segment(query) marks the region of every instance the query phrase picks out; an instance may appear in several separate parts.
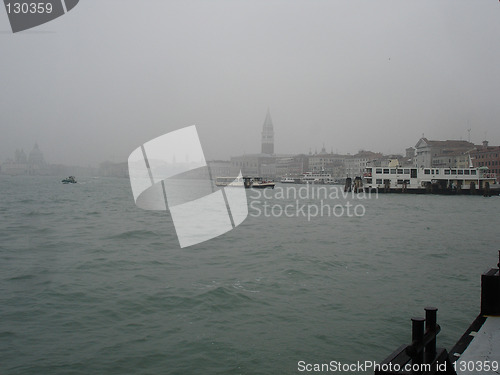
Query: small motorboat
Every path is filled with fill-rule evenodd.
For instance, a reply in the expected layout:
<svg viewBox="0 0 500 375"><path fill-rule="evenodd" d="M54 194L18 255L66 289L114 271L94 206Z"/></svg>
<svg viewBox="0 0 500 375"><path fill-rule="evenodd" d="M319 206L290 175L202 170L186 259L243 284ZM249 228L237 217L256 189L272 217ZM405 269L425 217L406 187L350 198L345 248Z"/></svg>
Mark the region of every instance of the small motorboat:
<svg viewBox="0 0 500 375"><path fill-rule="evenodd" d="M76 178L74 176L70 176L66 178L61 181L64 184L77 183Z"/></svg>

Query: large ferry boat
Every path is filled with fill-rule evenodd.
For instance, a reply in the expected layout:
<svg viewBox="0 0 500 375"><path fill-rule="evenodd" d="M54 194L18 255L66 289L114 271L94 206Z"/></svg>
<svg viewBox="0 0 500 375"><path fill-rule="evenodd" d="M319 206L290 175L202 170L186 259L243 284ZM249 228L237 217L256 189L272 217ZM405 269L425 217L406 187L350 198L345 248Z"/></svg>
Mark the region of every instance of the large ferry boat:
<svg viewBox="0 0 500 375"><path fill-rule="evenodd" d="M363 177L365 191L392 192L423 193L452 194L479 194L498 195L500 191L500 186L497 182L496 174L491 172L487 167L471 168L427 168L401 167L367 167Z"/></svg>

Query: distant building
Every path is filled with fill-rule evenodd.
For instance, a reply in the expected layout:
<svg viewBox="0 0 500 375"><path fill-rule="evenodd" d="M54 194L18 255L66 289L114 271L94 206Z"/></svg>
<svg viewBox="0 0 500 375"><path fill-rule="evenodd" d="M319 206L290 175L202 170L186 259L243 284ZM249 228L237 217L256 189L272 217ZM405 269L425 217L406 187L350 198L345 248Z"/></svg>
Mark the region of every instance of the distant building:
<svg viewBox="0 0 500 375"><path fill-rule="evenodd" d="M2 164L2 173L9 175L27 175L29 170L27 162L27 158L26 155L22 149L16 149L14 155L14 159L7 159L7 161Z"/></svg>
<svg viewBox="0 0 500 375"><path fill-rule="evenodd" d="M460 154L466 154L475 149L474 144L470 142L461 140L451 140L441 141L429 140L426 138L421 138L417 143L415 147L416 151L415 162L415 166L421 168L439 167L441 162L445 161L447 156L451 160L457 160L457 163L463 159L454 157Z"/></svg>
<svg viewBox="0 0 500 375"><path fill-rule="evenodd" d="M274 155L274 131L271 117L269 109L268 109L264 123L262 132L261 149L261 153L263 154Z"/></svg>
<svg viewBox="0 0 500 375"><path fill-rule="evenodd" d="M260 176L264 178L265 179L275 179L276 177L276 164L274 159L272 162L268 163L264 163L261 165L260 172Z"/></svg>
<svg viewBox="0 0 500 375"><path fill-rule="evenodd" d="M242 174L246 176L254 176L271 177L267 175L263 176L263 171L269 174L269 170L262 167L275 163L276 157L266 154L248 154L246 155L231 157L231 176L237 176L241 169Z"/></svg>
<svg viewBox="0 0 500 375"><path fill-rule="evenodd" d="M28 157L28 166L29 170L28 173L34 175L47 175L49 172L48 164L45 162L43 154L39 148L38 144L36 142L33 149L30 153Z"/></svg>
<svg viewBox="0 0 500 375"><path fill-rule="evenodd" d="M33 166L38 166L42 167L46 165L43 154L40 150L38 145L36 142L33 149L30 153L28 159L28 163Z"/></svg>
<svg viewBox="0 0 500 375"><path fill-rule="evenodd" d="M213 160L215 161L207 161L207 165L209 166L212 179L214 180L218 177L236 177L237 175L232 176L231 173L231 162L229 161Z"/></svg>
<svg viewBox="0 0 500 375"><path fill-rule="evenodd" d="M326 171L326 169L331 161L333 156L332 154L327 153L325 147L323 146L321 151L319 152L321 153L310 154L309 157L309 167L308 171L311 172L317 172Z"/></svg>
<svg viewBox="0 0 500 375"><path fill-rule="evenodd" d="M49 165L45 162L43 154L40 150L38 145L36 142L28 157L27 157L23 149L17 149L14 154L14 159L9 159L4 163L2 164L1 173L9 175L46 175L50 174Z"/></svg>
<svg viewBox="0 0 500 375"><path fill-rule="evenodd" d="M411 147L405 149L405 165L411 166L415 165L415 148Z"/></svg>
<svg viewBox="0 0 500 375"><path fill-rule="evenodd" d="M129 177L128 166L128 162L116 163L107 161L100 163L98 172L99 176L106 177L118 177L127 178Z"/></svg>
<svg viewBox="0 0 500 375"><path fill-rule="evenodd" d="M27 163L27 159L26 154L25 154L23 149L16 149L14 158L14 162L21 164L25 164Z"/></svg>
<svg viewBox="0 0 500 375"><path fill-rule="evenodd" d="M492 172L497 174L497 181L500 182L500 146L489 146L487 141L484 141L482 146L477 146L476 150L472 151L470 154L472 162L474 167L488 167Z"/></svg>
<svg viewBox="0 0 500 375"><path fill-rule="evenodd" d="M406 158L401 155L384 155L379 158L368 162L367 166L376 167L393 167L412 166L412 164L408 164Z"/></svg>
<svg viewBox="0 0 500 375"><path fill-rule="evenodd" d="M309 171L309 156L302 154L299 155L282 157L276 158L276 165L275 169L276 177L291 176L295 176L297 177L308 171Z"/></svg>
<svg viewBox="0 0 500 375"><path fill-rule="evenodd" d="M344 164L345 168L345 177L355 177L363 175L368 164L374 161L382 158L382 154L369 151L360 151L355 155L349 156L345 158Z"/></svg>
<svg viewBox="0 0 500 375"><path fill-rule="evenodd" d="M454 152L450 152L440 155L434 156L432 160L432 167L437 168L468 168L470 163L469 152L456 151Z"/></svg>
<svg viewBox="0 0 500 375"><path fill-rule="evenodd" d="M261 144L261 153L243 155L231 157L229 176L237 176L240 170L244 176L255 176L273 178L276 176L276 156L274 153L274 131L270 112L268 109L263 126Z"/></svg>
<svg viewBox="0 0 500 375"><path fill-rule="evenodd" d="M346 159L350 156L327 153L324 147L323 147L320 153L317 153L309 155L308 171L315 173L324 172L332 175L332 177L341 178L345 177L345 165Z"/></svg>

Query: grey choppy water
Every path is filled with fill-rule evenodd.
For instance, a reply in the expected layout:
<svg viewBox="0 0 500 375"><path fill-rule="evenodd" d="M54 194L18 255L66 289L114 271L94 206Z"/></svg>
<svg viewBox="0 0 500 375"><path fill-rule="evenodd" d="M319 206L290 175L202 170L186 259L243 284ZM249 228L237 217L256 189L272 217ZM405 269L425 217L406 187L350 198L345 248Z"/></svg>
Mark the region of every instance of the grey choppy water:
<svg viewBox="0 0 500 375"><path fill-rule="evenodd" d="M411 316L422 314L425 305L436 305L442 330L438 342L449 349L478 312L480 273L496 264L500 198L391 195L363 201L367 214L362 217L319 217L308 220L302 217L248 217L242 225L218 238L180 250L171 220L166 213L139 210L134 205L127 179L86 179L75 185L64 185L49 177L0 177L0 374L296 374L298 361L316 363L334 360L349 363L359 360L381 360L402 343L409 342ZM272 198L271 203L293 203Z"/></svg>

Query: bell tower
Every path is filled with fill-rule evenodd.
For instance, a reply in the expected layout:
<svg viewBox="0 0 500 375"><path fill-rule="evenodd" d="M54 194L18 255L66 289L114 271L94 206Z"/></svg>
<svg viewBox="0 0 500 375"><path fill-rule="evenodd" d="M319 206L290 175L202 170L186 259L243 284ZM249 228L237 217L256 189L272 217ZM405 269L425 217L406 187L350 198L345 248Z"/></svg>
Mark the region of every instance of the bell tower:
<svg viewBox="0 0 500 375"><path fill-rule="evenodd" d="M268 109L265 120L263 126L262 134L261 149L261 153L270 155L274 154L274 133L272 121L269 109Z"/></svg>

